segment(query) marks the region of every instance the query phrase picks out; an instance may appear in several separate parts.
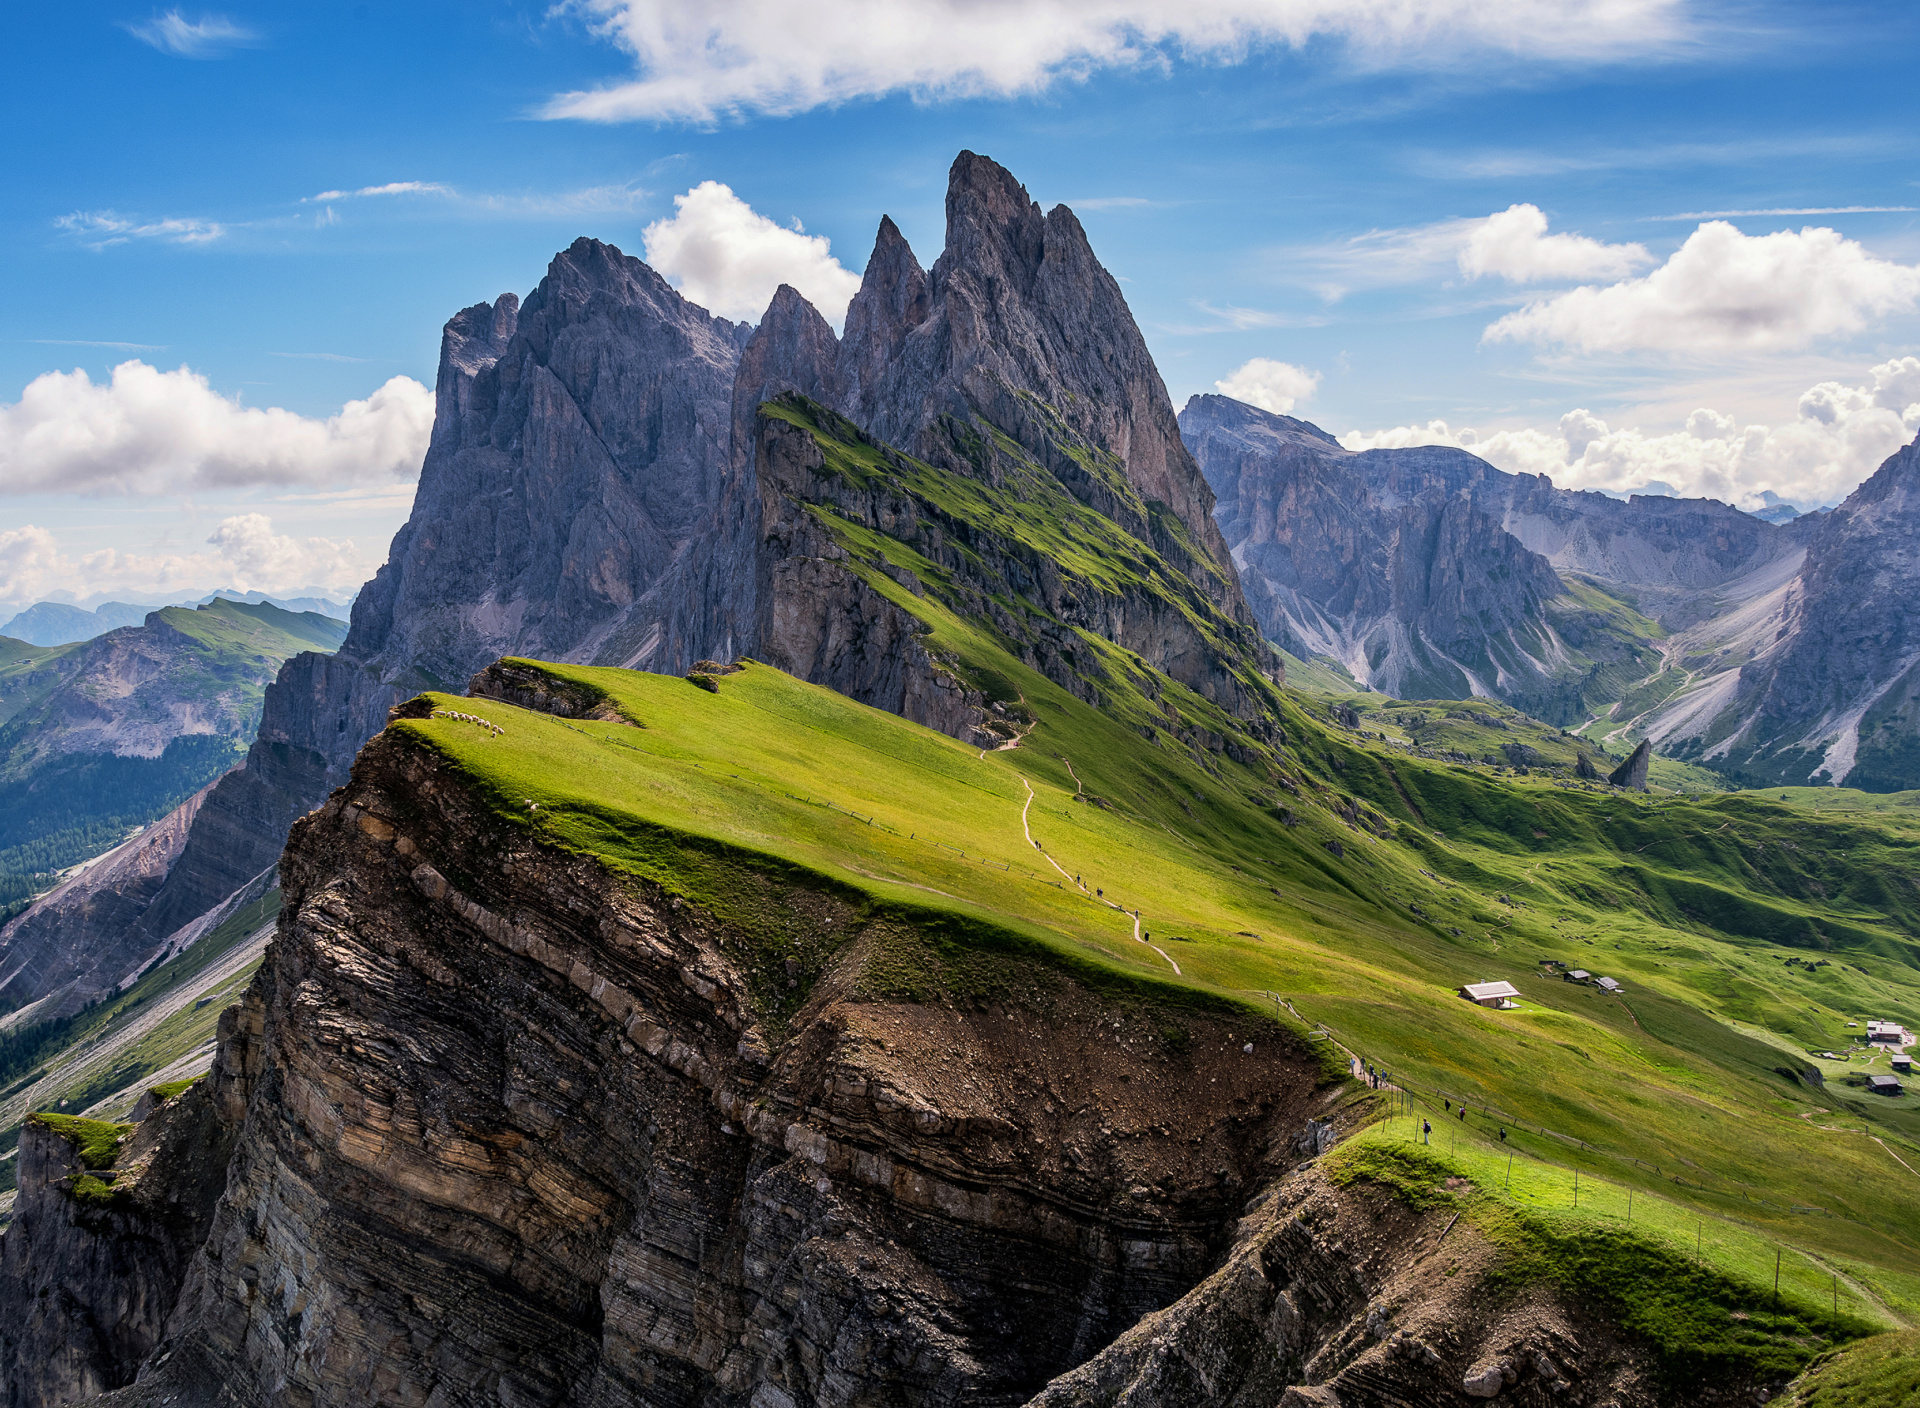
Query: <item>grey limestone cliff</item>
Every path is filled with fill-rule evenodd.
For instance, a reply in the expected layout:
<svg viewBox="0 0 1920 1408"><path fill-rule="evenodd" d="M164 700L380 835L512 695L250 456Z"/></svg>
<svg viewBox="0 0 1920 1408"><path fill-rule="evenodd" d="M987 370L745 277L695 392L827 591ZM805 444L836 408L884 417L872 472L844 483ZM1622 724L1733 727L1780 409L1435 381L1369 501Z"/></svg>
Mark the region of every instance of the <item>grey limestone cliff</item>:
<svg viewBox="0 0 1920 1408"><path fill-rule="evenodd" d="M1724 711L1690 741L1705 759L1722 761L1756 783L1828 784L1891 792L1920 786L1920 630L1915 629L1915 603L1920 601L1920 440L1895 453L1835 511L1821 516L1807 542L1804 567L1790 587L1778 635L1740 673L1738 689Z"/></svg>
<svg viewBox="0 0 1920 1408"><path fill-rule="evenodd" d="M1626 501L1556 488L1547 477L1505 473L1466 451L1438 446L1352 452L1309 423L1212 395L1193 397L1181 414L1182 431L1221 499L1218 517L1266 631L1289 651L1335 656L1362 681L1403 696L1495 695L1559 724L1584 722L1684 658L1697 663L1687 689L1730 680L1757 645L1802 557L1818 517L1777 525L1712 500L1635 496ZM1652 716L1619 719L1662 740L1670 729Z"/></svg>
<svg viewBox="0 0 1920 1408"><path fill-rule="evenodd" d="M929 276L887 219L840 339L794 290L781 288L757 330L715 318L683 298L643 262L586 238L559 254L524 303L511 294L458 312L443 332L434 428L411 518L355 604L350 632L335 656L295 656L269 690L256 743L203 806L184 854L153 904L149 928L179 927L273 863L290 823L342 782L357 748L383 725L388 707L423 688L459 685L496 657L518 655L671 671L767 649L772 630L798 671L962 736L979 716L911 653L911 632L820 558L777 568L786 544L757 478L758 405L789 390L846 413L866 432L991 480L997 454L1029 458L1156 551L1219 616L1227 653L1186 625L1129 640L1149 661L1251 716L1260 708L1235 673L1279 671L1258 635L1211 515L1212 494L1179 438L1173 410L1116 283L1096 261L1070 210L1043 215L1009 174L986 158L963 152L950 177L947 248ZM804 648L795 632L804 621L826 634Z"/></svg>

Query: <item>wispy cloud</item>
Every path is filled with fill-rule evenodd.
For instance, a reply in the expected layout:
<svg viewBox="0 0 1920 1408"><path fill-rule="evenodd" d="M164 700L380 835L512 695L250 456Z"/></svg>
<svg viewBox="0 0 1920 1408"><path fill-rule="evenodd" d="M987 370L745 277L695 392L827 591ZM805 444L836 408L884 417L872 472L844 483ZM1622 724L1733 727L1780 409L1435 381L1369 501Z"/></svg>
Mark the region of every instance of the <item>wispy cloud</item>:
<svg viewBox="0 0 1920 1408"><path fill-rule="evenodd" d="M451 197L457 194L451 186L436 182L401 181L350 189L327 190L303 199L302 203L333 202L357 198L410 194L433 194Z"/></svg>
<svg viewBox="0 0 1920 1408"><path fill-rule="evenodd" d="M1920 208L1909 206L1876 206L1855 205L1823 207L1787 207L1756 209L1711 210L1642 217L1643 221L1654 222L1756 217L1806 216L1873 213L1907 213Z"/></svg>
<svg viewBox="0 0 1920 1408"><path fill-rule="evenodd" d="M1092 211L1151 208L1166 208L1174 202L1131 196L1113 196L1076 199L1069 199L1063 203L1077 211Z"/></svg>
<svg viewBox="0 0 1920 1408"><path fill-rule="evenodd" d="M176 8L163 13L144 23L123 26L135 37L161 52L192 59L209 59L221 57L235 48L251 47L260 43L261 35L220 14L203 14L198 20L189 20Z"/></svg>
<svg viewBox="0 0 1920 1408"><path fill-rule="evenodd" d="M165 350L168 345L162 344L144 344L122 341L67 339L24 339L29 343L41 345L98 347L124 351L154 351Z"/></svg>
<svg viewBox="0 0 1920 1408"><path fill-rule="evenodd" d="M95 250L139 240L157 240L164 243L199 245L216 241L226 233L226 227L219 222L197 218L170 218L146 221L122 216L111 210L79 211L57 218L53 224L83 244Z"/></svg>

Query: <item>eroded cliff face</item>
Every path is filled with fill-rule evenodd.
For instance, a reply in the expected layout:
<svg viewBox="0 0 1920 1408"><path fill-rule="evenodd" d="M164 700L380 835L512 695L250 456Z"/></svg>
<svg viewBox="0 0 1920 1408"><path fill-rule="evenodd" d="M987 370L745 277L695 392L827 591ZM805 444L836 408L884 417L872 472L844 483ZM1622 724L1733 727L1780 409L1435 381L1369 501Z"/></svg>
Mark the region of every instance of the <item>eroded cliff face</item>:
<svg viewBox="0 0 1920 1408"><path fill-rule="evenodd" d="M1109 1001L1041 964L1007 960L990 986L962 997L930 944L826 888L751 869L737 878L757 917L748 929L588 859L545 852L482 806L459 779L387 734L366 748L349 787L295 828L283 870L287 908L255 988L260 1036L234 1029L226 1063L254 1070L225 1197L162 1349L132 1401L291 1403L851 1404L1020 1401L1208 1273L1248 1192L1297 1158L1288 1140L1327 1100L1312 1060L1278 1029ZM903 971L925 1000L901 997Z"/></svg>
<svg viewBox="0 0 1920 1408"><path fill-rule="evenodd" d="M297 655L268 690L256 745L208 799L180 862L153 904L152 925L177 928L274 863L290 823L344 782L355 753L398 701L426 688L454 688L498 656L511 655L679 672L703 657L727 661L811 630L821 648L782 654L804 676L964 738L979 720L979 705L915 655L913 629L818 560L782 563L783 526L767 522L756 472L760 403L791 390L848 415L866 431L967 475L997 481L1007 455L1034 459L1078 498L1152 548L1221 629L1132 629L1127 643L1147 660L1250 719L1266 704L1235 677L1279 676L1280 664L1261 639L1211 515L1212 494L1180 440L1171 404L1122 295L1064 206L1043 216L1012 175L986 158L963 152L949 176L947 248L929 275L885 218L841 339L794 290L782 288L756 330L709 316L641 261L587 238L560 253L524 304L511 293L456 313L443 332L433 435L411 518L355 604L349 636L336 656Z"/></svg>
<svg viewBox="0 0 1920 1408"><path fill-rule="evenodd" d="M223 1117L217 1076L152 1109L128 1139L110 1171L89 1171L68 1139L31 1121L21 1129L19 1191L10 1225L0 1243L0 1403L7 1408L53 1408L132 1383L137 1370L159 1341L192 1259L206 1237L238 1123ZM75 1186L91 1178L93 1192Z"/></svg>
<svg viewBox="0 0 1920 1408"><path fill-rule="evenodd" d="M1597 1404L1628 1408L1685 1402L1691 1408L1760 1401L1745 1374L1679 1388L1663 1379L1644 1347L1604 1315L1546 1287L1490 1292L1486 1277L1500 1262L1497 1250L1450 1208L1416 1212L1401 1202L1330 1182L1319 1167L1306 1167L1279 1181L1254 1203L1221 1267L1174 1306L1145 1317L1104 1351L1049 1385L1029 1408L1163 1408L1205 1403L1211 1408L1439 1408L1492 1400L1516 1405Z"/></svg>
<svg viewBox="0 0 1920 1408"><path fill-rule="evenodd" d="M1703 731L1707 759L1724 758L1757 782L1852 786L1874 791L1893 791L1920 786L1920 632L1914 629L1914 605L1920 586L1920 440L1896 453L1809 533L1805 563L1788 596L1777 638L1741 670L1738 688L1725 711Z"/></svg>

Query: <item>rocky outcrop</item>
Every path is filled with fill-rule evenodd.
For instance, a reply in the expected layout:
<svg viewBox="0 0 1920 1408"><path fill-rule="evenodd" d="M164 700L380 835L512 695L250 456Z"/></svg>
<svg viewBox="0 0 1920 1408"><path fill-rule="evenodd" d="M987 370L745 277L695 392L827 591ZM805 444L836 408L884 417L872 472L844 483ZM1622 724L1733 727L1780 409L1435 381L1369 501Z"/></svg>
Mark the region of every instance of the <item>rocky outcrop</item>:
<svg viewBox="0 0 1920 1408"><path fill-rule="evenodd" d="M1240 1225L1237 1242L1219 1270L1175 1305L1144 1318L1098 1356L1051 1383L1029 1408L1130 1408L1204 1403L1219 1408L1459 1408L1480 1399L1537 1404L1572 1402L1644 1408L1674 1400L1643 1348L1602 1318L1547 1291L1488 1296L1482 1278L1499 1256L1451 1207L1418 1214L1393 1199L1331 1184L1317 1166L1290 1175L1263 1196ZM1753 1402L1752 1384L1728 1382L1687 1393L1689 1405Z"/></svg>
<svg viewBox="0 0 1920 1408"><path fill-rule="evenodd" d="M258 1021L224 1030L221 1068L240 1139L210 1236L142 1383L113 1402L345 1404L501 1400L525 1404L837 1405L874 1402L1019 1401L1203 1279L1222 1251L1246 1193L1298 1159L1289 1137L1326 1105L1314 1058L1282 1031L1130 999L1118 1007L1047 966L1011 960L992 999L937 992L907 1002L880 982L882 953L939 972L937 953L897 921L869 918L829 885L748 867L739 878L799 921L805 943L764 956L756 933L586 858L542 850L489 811L441 763L387 734L367 747L346 790L295 827L284 867L287 908L250 1000Z"/></svg>
<svg viewBox="0 0 1920 1408"><path fill-rule="evenodd" d="M1608 783L1613 786L1642 791L1646 791L1652 749L1650 741L1642 739L1627 759L1612 771L1607 778Z"/></svg>
<svg viewBox="0 0 1920 1408"><path fill-rule="evenodd" d="M1812 525L1803 568L1789 589L1777 636L1741 670L1736 694L1694 738L1703 761L1716 762L1755 784L1844 785L1878 792L1920 787L1920 630L1915 630L1913 602L1920 597L1920 440L1890 458L1839 507Z"/></svg>
<svg viewBox="0 0 1920 1408"><path fill-rule="evenodd" d="M0 1250L0 1404L7 1408L51 1408L127 1385L159 1342L193 1257L207 1235L238 1125L221 1117L219 1093L205 1081L167 1101L145 1100L145 1116L107 1169L85 1165L70 1139L30 1119L20 1130L19 1194Z"/></svg>

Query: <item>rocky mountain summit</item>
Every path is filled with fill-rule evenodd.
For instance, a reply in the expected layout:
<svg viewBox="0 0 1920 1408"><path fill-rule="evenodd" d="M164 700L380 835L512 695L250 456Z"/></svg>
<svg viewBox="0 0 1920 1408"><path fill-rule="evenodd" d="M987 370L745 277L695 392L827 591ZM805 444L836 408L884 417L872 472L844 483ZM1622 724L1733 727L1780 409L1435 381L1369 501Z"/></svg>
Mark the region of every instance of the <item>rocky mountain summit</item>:
<svg viewBox="0 0 1920 1408"><path fill-rule="evenodd" d="M498 657L516 655L679 671L702 659L756 655L951 733L984 724L986 695L910 645L915 634L878 593L834 565L844 551L812 542L787 507L815 495L781 468L768 488L761 404L790 390L843 417L853 432L913 454L950 474L991 484L1021 475L1118 526L1159 574L1083 624L1249 718L1260 715L1260 683L1281 670L1254 623L1211 515L1212 493L1180 439L1170 400L1120 293L1064 206L1044 217L1011 175L986 158L963 152L950 175L947 248L928 274L885 218L841 340L794 290L782 288L757 329L710 317L641 261L587 238L558 255L525 303L512 294L458 312L443 331L435 426L411 517L360 598L339 651L292 658L272 687L247 761L207 797L176 867L152 902L154 927L187 924L273 864L288 826L334 788L393 704L423 688L457 685ZM1070 673L1068 639L1110 584L1075 592L1028 547L1032 572L1057 577L1049 620L1001 621L1029 639L1028 653ZM1001 589L989 570L973 589L988 597ZM979 573L978 559L960 552L953 567ZM1153 606L1169 592L1193 604Z"/></svg>
<svg viewBox="0 0 1920 1408"><path fill-rule="evenodd" d="M1543 476L1507 475L1467 452L1444 447L1349 452L1316 426L1213 395L1193 397L1181 414L1182 432L1221 500L1217 515L1264 631L1289 652L1335 658L1359 681L1400 698L1495 696L1560 725L1586 724L1589 736L1651 741L1662 752L1723 769L1739 782L1839 783L1891 791L1920 784L1910 698L1915 655L1904 634L1903 603L1913 591L1912 446L1900 452L1836 511L1769 521L1714 501L1562 491Z"/></svg>

